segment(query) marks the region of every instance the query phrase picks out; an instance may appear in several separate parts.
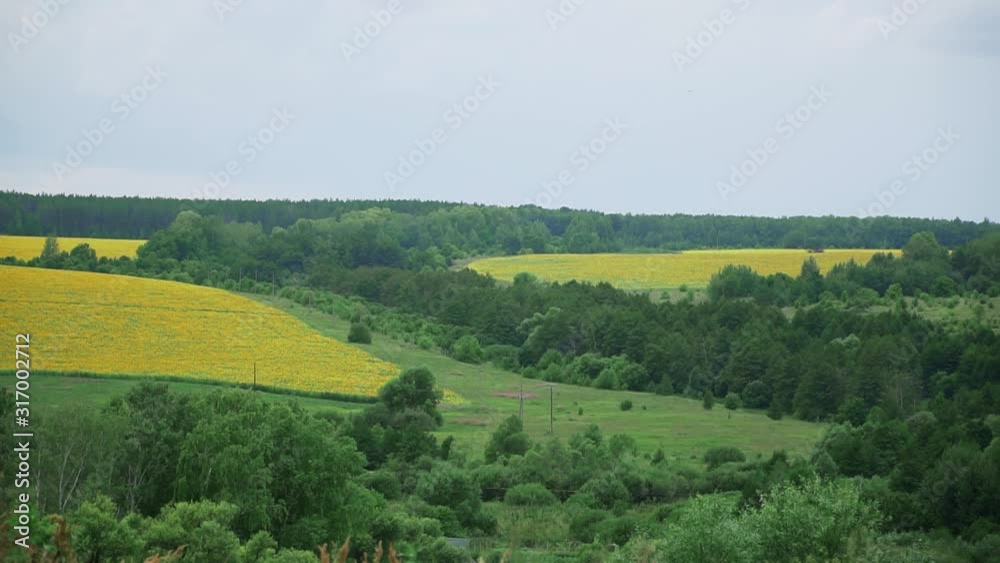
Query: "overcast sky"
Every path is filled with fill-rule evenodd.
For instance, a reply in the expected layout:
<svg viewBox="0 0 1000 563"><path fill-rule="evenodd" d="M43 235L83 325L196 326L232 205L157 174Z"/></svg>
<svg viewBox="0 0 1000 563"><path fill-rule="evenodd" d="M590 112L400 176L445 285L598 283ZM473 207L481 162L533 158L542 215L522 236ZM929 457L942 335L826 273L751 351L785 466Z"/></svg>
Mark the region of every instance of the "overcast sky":
<svg viewBox="0 0 1000 563"><path fill-rule="evenodd" d="M1000 2L991 0L798 0L794 2L653 0L373 0L274 2L259 0L174 0L169 2L52 0L5 0L0 7L0 189L46 192L241 198L411 198L652 213L897 215L1000 220L1000 199L995 180L1000 72Z"/></svg>

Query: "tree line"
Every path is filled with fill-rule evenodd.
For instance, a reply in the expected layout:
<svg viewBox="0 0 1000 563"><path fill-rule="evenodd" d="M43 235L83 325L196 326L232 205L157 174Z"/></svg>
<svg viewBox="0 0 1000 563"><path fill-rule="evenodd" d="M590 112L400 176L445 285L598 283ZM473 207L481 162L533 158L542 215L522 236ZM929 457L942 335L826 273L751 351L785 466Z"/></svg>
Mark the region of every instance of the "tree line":
<svg viewBox="0 0 1000 563"><path fill-rule="evenodd" d="M242 237L270 239L249 259L291 262L303 259L338 259L343 267L379 265L420 268L433 265L438 255L449 261L469 256L559 252L580 253L681 250L695 248L899 248L917 231L931 232L945 246L954 247L998 229L994 222L884 217L789 217L779 218L684 214L654 215L610 214L565 208L545 209L535 206L505 207L405 200L357 201L323 200L301 201L249 201L55 195L35 195L0 191L0 233L19 235L147 239L171 226L182 211L215 218L222 224L241 224ZM316 247L331 242L339 246L336 253L326 254Z"/></svg>

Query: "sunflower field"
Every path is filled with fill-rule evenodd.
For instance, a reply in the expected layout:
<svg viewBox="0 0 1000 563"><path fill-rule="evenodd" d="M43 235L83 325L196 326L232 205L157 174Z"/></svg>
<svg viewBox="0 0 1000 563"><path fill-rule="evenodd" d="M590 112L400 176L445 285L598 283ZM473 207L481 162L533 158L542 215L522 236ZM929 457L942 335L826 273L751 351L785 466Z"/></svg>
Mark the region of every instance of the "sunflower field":
<svg viewBox="0 0 1000 563"><path fill-rule="evenodd" d="M254 363L258 385L302 391L372 397L400 368L360 349L318 333L299 320L279 310L222 290L166 281L94 273L6 266L0 266L0 319L5 337L13 343L15 333L31 333L31 369L42 371L137 376L169 376L247 384L254 381Z"/></svg>
<svg viewBox="0 0 1000 563"><path fill-rule="evenodd" d="M80 244L87 243L93 248L98 257L117 258L123 256L134 257L138 248L147 241L143 240L57 237L60 250L68 252ZM0 235L0 258L12 256L21 260L27 260L38 257L43 249L46 237Z"/></svg>
<svg viewBox="0 0 1000 563"><path fill-rule="evenodd" d="M668 254L566 254L530 255L490 258L474 261L467 267L500 280L511 281L519 273L530 273L546 281L563 283L574 280L582 282L607 282L620 288L630 290L664 289L686 285L699 287L707 285L713 275L727 265L746 265L763 275L782 273L797 276L805 260L812 256L824 273L835 264L851 261L866 263L875 253L892 251L865 249L831 249L814 253L799 249L732 249L728 250L702 250Z"/></svg>

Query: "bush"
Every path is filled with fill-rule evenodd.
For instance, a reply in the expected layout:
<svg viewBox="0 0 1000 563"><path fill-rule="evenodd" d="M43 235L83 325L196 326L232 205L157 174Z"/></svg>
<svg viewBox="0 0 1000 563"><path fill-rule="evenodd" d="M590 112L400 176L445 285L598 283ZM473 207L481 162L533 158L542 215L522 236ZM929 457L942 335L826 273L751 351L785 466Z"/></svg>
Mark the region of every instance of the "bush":
<svg viewBox="0 0 1000 563"><path fill-rule="evenodd" d="M602 510L590 509L583 509L571 515L569 527L570 538L579 543L589 544L593 542L598 534L599 526L606 520L612 517L611 514Z"/></svg>
<svg viewBox="0 0 1000 563"><path fill-rule="evenodd" d="M744 462L746 459L744 454L736 447L717 447L709 449L704 456L704 461L708 466L709 470L714 469L725 463L734 462Z"/></svg>
<svg viewBox="0 0 1000 563"><path fill-rule="evenodd" d="M740 408L742 404L741 399L739 395L734 393L729 393L726 397L724 403L725 408L729 410L736 410Z"/></svg>
<svg viewBox="0 0 1000 563"><path fill-rule="evenodd" d="M418 551L418 560L423 561L433 561L439 563L466 563L469 559L469 555L466 551L450 545L444 538L437 538L426 542L419 546Z"/></svg>
<svg viewBox="0 0 1000 563"><path fill-rule="evenodd" d="M492 345L484 348L484 358L495 366L500 369L511 371L516 370L519 366L519 348L509 345Z"/></svg>
<svg viewBox="0 0 1000 563"><path fill-rule="evenodd" d="M484 355L477 337L470 335L465 335L458 339L453 345L451 354L454 359L463 363L476 364L482 363Z"/></svg>
<svg viewBox="0 0 1000 563"><path fill-rule="evenodd" d="M618 476L609 474L592 478L576 493L570 498L584 505L593 508L613 509L617 506L629 504L632 499L629 490Z"/></svg>
<svg viewBox="0 0 1000 563"><path fill-rule="evenodd" d="M714 406L714 396L711 390L706 390L703 395L703 408L707 410L712 410Z"/></svg>
<svg viewBox="0 0 1000 563"><path fill-rule="evenodd" d="M395 473L384 469L365 473L360 480L365 487L381 494L388 500L394 500L402 497L402 486L398 477Z"/></svg>
<svg viewBox="0 0 1000 563"><path fill-rule="evenodd" d="M771 392L766 383L759 380L751 381L744 389L741 396L744 407L752 409L761 409L765 408L769 405L771 398Z"/></svg>
<svg viewBox="0 0 1000 563"><path fill-rule="evenodd" d="M665 454L661 447L656 450L652 457L651 461L651 465L658 465L666 460Z"/></svg>
<svg viewBox="0 0 1000 563"><path fill-rule="evenodd" d="M621 401L620 405L620 409L623 411L628 411L632 409L633 408L633 404L631 400L626 399L626 400Z"/></svg>
<svg viewBox="0 0 1000 563"><path fill-rule="evenodd" d="M637 532L640 527L640 520L634 515L628 515L617 518L607 519L598 525L598 534L601 541L606 544L613 544L619 546L624 546Z"/></svg>
<svg viewBox="0 0 1000 563"><path fill-rule="evenodd" d="M528 436L523 430L523 424L518 416L513 415L502 421L493 434L485 449L484 459L489 463L493 463L502 457L522 456L530 449L531 445Z"/></svg>
<svg viewBox="0 0 1000 563"><path fill-rule="evenodd" d="M509 489L504 497L504 503L511 506L549 506L559 503L555 495L542 485L537 483L528 483L515 486Z"/></svg>
<svg viewBox="0 0 1000 563"><path fill-rule="evenodd" d="M372 337L370 329L365 325L359 322L355 322L351 324L348 335L348 343L370 344L372 341Z"/></svg>

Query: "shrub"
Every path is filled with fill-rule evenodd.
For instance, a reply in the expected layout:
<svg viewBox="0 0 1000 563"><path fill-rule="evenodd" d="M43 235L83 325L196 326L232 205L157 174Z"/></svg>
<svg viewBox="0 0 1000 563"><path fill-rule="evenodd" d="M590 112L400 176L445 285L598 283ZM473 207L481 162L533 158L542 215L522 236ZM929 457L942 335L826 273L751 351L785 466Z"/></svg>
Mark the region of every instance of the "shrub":
<svg viewBox="0 0 1000 563"><path fill-rule="evenodd" d="M478 364L482 363L484 354L479 342L475 336L469 335L465 335L458 339L452 346L452 357L460 362L472 364Z"/></svg>
<svg viewBox="0 0 1000 563"><path fill-rule="evenodd" d="M484 348L484 358L494 364L497 368L510 371L516 370L519 366L519 348L509 345L492 345Z"/></svg>
<svg viewBox="0 0 1000 563"><path fill-rule="evenodd" d="M706 390L703 395L703 407L707 410L711 410L714 406L714 396L711 390Z"/></svg>
<svg viewBox="0 0 1000 563"><path fill-rule="evenodd" d="M633 404L631 400L626 399L626 400L621 401L620 405L620 409L623 411L628 411L632 409L633 408Z"/></svg>
<svg viewBox="0 0 1000 563"><path fill-rule="evenodd" d="M503 457L522 456L530 449L531 445L528 436L523 430L522 422L518 416L513 415L502 421L493 434L485 449L485 459L488 463L492 463Z"/></svg>
<svg viewBox="0 0 1000 563"><path fill-rule="evenodd" d="M717 447L709 449L704 456L704 461L708 466L709 470L714 469L725 463L732 462L742 462L746 460L745 456L738 448L726 446L727 447Z"/></svg>
<svg viewBox="0 0 1000 563"><path fill-rule="evenodd" d="M665 459L665 454L662 448L658 448L654 454L651 460L651 465L658 465L664 462L666 458Z"/></svg>
<svg viewBox="0 0 1000 563"><path fill-rule="evenodd" d="M611 514L602 510L592 509L584 509L573 513L570 519L569 530L570 537L575 541L586 544L592 543L598 534L599 525L612 516Z"/></svg>
<svg viewBox="0 0 1000 563"><path fill-rule="evenodd" d="M617 518L612 518L604 521L598 525L598 535L601 541L606 544L610 543L619 546L624 546L636 533L640 527L640 520L634 515L627 515Z"/></svg>
<svg viewBox="0 0 1000 563"><path fill-rule="evenodd" d="M594 508L611 509L621 504L628 504L632 498L628 489L619 477L611 474L606 474L590 479L573 497L576 501Z"/></svg>
<svg viewBox="0 0 1000 563"><path fill-rule="evenodd" d="M770 401L771 392L767 385L758 379L749 383L743 390L741 397L743 401L743 405L747 408L756 409L761 409L767 407Z"/></svg>
<svg viewBox="0 0 1000 563"><path fill-rule="evenodd" d="M394 500L402 497L402 485L397 475L390 471L384 469L366 473L362 477L361 481L364 486L383 495L388 500Z"/></svg>
<svg viewBox="0 0 1000 563"><path fill-rule="evenodd" d="M348 343L370 344L372 341L372 337L370 329L362 323L358 322L355 322L351 324L348 335Z"/></svg>
<svg viewBox="0 0 1000 563"><path fill-rule="evenodd" d="M557 504L558 500L555 495L542 485L537 483L526 483L528 484L517 485L507 490L504 499L504 503L511 506L547 506Z"/></svg>
<svg viewBox="0 0 1000 563"><path fill-rule="evenodd" d="M726 397L724 403L725 408L729 410L736 410L740 408L742 403L739 395L735 393L729 393Z"/></svg>

